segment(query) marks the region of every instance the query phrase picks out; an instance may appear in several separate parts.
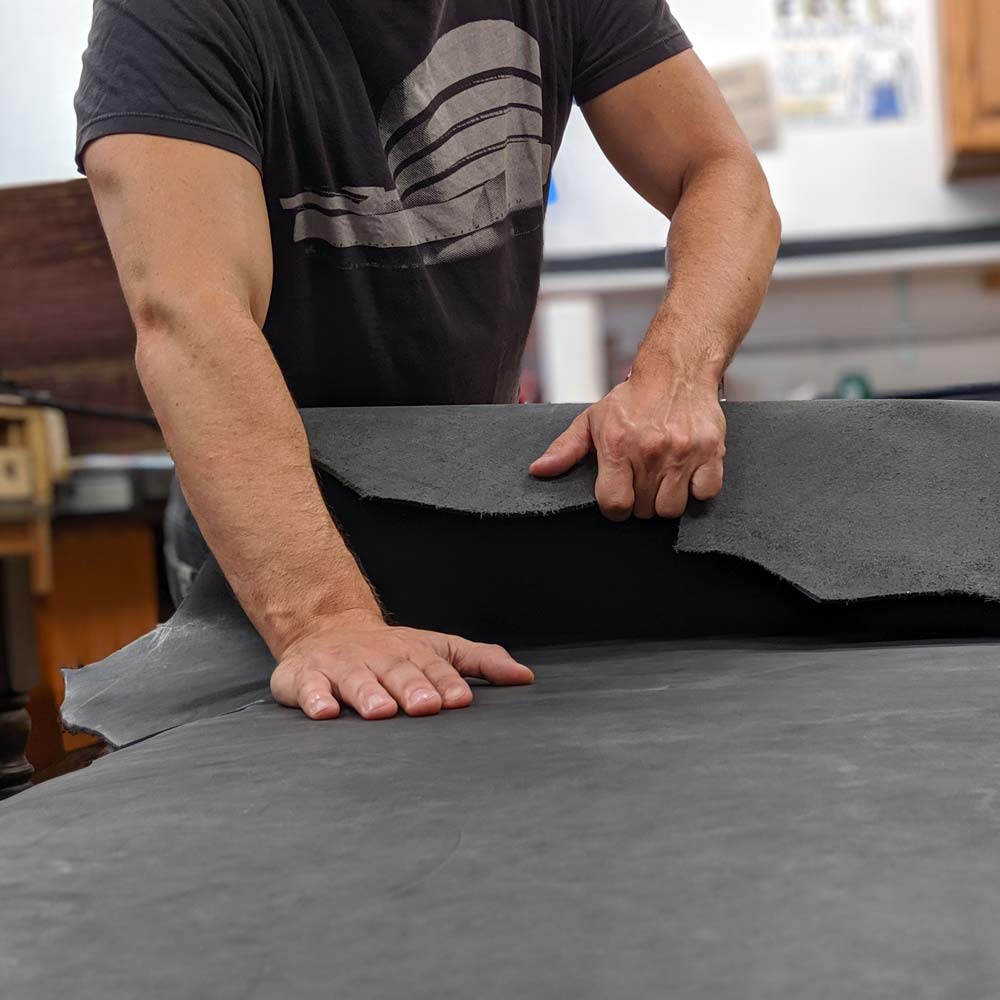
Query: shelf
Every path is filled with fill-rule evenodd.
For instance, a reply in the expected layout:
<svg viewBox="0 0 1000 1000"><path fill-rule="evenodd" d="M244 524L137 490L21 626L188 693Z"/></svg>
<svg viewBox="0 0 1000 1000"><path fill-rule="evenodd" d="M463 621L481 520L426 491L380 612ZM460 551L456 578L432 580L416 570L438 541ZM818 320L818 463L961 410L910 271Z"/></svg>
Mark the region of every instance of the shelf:
<svg viewBox="0 0 1000 1000"><path fill-rule="evenodd" d="M783 244L773 275L773 281L817 279L942 269L983 267L1000 263L1000 226L953 231L936 231L868 237L789 241ZM647 250L575 259L563 258L547 262L541 283L541 294L545 296L575 294L607 294L665 289L667 277L663 250Z"/></svg>

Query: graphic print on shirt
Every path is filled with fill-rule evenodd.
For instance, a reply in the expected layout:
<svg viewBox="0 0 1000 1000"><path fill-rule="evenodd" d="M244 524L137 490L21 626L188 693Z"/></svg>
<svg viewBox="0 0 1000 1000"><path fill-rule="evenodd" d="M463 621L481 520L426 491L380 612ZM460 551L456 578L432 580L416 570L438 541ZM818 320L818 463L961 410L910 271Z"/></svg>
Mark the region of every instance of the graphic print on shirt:
<svg viewBox="0 0 1000 1000"><path fill-rule="evenodd" d="M294 241L319 239L336 248L354 248L353 265L386 265L385 251L395 251L396 266L426 265L464 259L493 251L512 232L522 232L512 217L523 209L542 208L552 149L543 140L540 50L534 37L508 20L486 20L468 23L441 36L426 59L390 92L381 110L377 126L394 187L346 187L330 192L306 191L280 201L282 207L295 212ZM532 230L541 223L538 215L523 224Z"/></svg>

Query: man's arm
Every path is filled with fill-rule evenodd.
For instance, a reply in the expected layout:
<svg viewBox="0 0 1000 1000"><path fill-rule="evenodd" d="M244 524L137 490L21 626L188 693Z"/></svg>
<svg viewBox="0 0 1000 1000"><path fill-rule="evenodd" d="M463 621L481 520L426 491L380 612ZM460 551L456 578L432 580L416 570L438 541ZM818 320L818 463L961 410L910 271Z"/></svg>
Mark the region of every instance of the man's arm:
<svg viewBox="0 0 1000 1000"><path fill-rule="evenodd" d="M266 207L259 175L253 166L234 154L194 142L140 135L113 135L94 141L85 153L85 165L137 331L136 367L173 456L184 492L208 543L243 606L279 662L272 679L272 692L281 703L299 706L314 719L337 716L340 700L368 718L385 718L401 707L411 715L468 705L473 693L461 675L482 677L496 683L529 683L532 672L514 662L504 650L434 633L391 627L384 622L376 599L327 512L312 469L304 428L261 329L268 308L272 277L272 257Z"/></svg>
<svg viewBox="0 0 1000 1000"><path fill-rule="evenodd" d="M667 293L636 355L631 377L582 414L530 468L536 476L554 476L565 472L591 450L597 451L599 467L596 496L603 513L612 519L680 516L690 495L707 500L722 489L725 424L716 389L728 364L758 312L771 275L780 238L780 224L762 170L711 77L692 51L672 58L590 101L582 110L608 159L639 194L671 220L668 245L669 283Z"/></svg>

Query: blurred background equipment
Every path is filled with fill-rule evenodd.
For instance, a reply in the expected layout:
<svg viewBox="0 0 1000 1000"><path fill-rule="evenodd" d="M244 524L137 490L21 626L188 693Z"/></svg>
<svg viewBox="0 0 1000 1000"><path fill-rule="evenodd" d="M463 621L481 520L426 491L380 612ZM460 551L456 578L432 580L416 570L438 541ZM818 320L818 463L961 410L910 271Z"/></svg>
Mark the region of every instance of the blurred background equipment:
<svg viewBox="0 0 1000 1000"><path fill-rule="evenodd" d="M757 148L783 220L784 242L769 297L726 381L732 399L788 398L808 382L819 395L833 395L846 373L863 373L876 394L912 392L1000 377L1000 6L970 0L723 0L709 5L677 0L671 5ZM548 265L541 308L563 296L592 296L617 356L631 354L665 288L663 220L617 178L577 113L572 116L554 171L561 198L548 209L547 236ZM770 86L752 80L753 66L765 68ZM766 111L768 91L773 101L771 128Z"/></svg>

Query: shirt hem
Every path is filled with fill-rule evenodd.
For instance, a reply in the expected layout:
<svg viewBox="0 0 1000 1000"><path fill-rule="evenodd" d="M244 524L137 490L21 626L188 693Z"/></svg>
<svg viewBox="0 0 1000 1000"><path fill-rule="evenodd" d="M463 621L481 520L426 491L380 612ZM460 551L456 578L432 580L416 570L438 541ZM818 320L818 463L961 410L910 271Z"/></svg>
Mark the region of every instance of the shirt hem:
<svg viewBox="0 0 1000 1000"><path fill-rule="evenodd" d="M641 50L624 57L595 76L574 88L574 96L578 104L584 104L603 93L672 57L693 47L684 30L679 30L667 37L659 39Z"/></svg>
<svg viewBox="0 0 1000 1000"><path fill-rule="evenodd" d="M79 172L84 175L83 154L89 144L99 138L114 134L138 134L153 135L186 140L213 146L241 156L263 174L262 157L256 148L235 134L222 129L179 118L145 113L117 113L93 119L79 129L77 142L76 163Z"/></svg>

